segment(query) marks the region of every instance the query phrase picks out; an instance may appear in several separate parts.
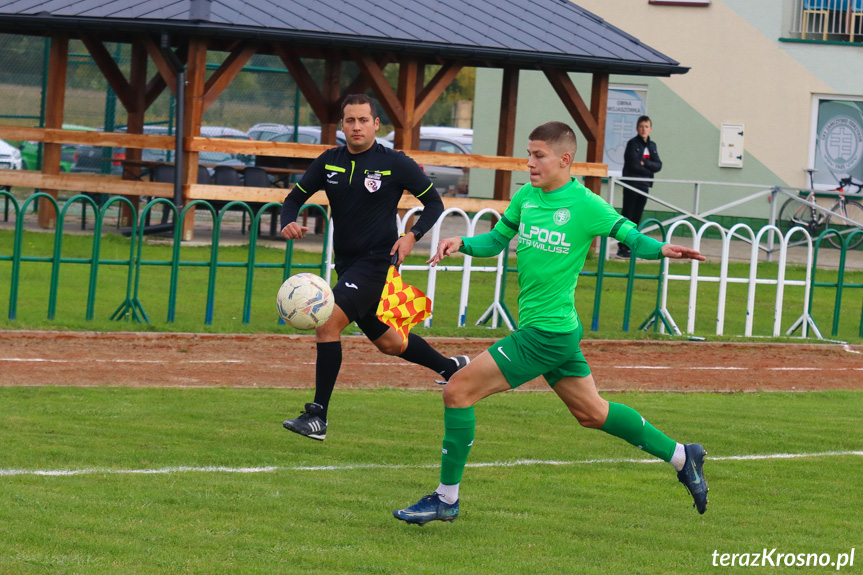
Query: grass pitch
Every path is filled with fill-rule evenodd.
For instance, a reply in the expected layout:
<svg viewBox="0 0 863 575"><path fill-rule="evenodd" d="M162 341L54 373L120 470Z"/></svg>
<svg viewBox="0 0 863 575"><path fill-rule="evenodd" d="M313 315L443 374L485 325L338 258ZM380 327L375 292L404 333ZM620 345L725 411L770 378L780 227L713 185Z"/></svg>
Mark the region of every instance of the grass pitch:
<svg viewBox="0 0 863 575"><path fill-rule="evenodd" d="M601 432L581 429L552 393L507 393L478 403L476 440L462 486L462 514L455 523L410 526L394 520L390 510L411 504L437 486L443 408L438 393L395 390L337 391L330 412L330 427L326 443L312 442L281 429L282 418L295 416L310 392L268 389L151 389L46 387L0 389L0 574L289 573L701 573L712 571L713 553L757 553L774 548L780 553L857 553L855 564L842 570L859 573L863 560L859 474L863 444L857 431L863 404L862 392L739 394L613 394L605 397L631 405L675 440L703 442L710 454L704 469L711 487L709 511L699 517L671 468L628 445ZM737 455L823 454L797 458L733 459Z"/></svg>

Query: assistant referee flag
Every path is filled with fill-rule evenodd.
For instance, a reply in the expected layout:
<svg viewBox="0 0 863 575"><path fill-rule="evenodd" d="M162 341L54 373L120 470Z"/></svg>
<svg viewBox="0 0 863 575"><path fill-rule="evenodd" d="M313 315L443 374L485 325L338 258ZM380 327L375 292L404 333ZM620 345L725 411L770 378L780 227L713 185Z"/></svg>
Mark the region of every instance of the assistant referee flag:
<svg viewBox="0 0 863 575"><path fill-rule="evenodd" d="M405 343L407 341L409 332L412 327L431 315L432 302L421 290L404 283L396 268L393 264L389 269L386 281L377 310L376 315L382 322L396 330L402 337Z"/></svg>

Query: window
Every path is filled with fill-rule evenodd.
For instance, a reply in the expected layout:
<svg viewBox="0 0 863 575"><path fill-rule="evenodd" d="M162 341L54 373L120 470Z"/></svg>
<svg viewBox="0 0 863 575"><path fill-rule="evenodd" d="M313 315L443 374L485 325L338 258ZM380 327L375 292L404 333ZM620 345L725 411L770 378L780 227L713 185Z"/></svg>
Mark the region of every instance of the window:
<svg viewBox="0 0 863 575"><path fill-rule="evenodd" d="M463 153L461 149L454 144L449 142L438 140L436 146L436 151L444 153Z"/></svg>
<svg viewBox="0 0 863 575"><path fill-rule="evenodd" d="M710 0L649 0L649 4L671 5L682 6L707 6L710 4Z"/></svg>
<svg viewBox="0 0 863 575"><path fill-rule="evenodd" d="M863 181L863 96L820 96L816 95L813 99L813 112L810 145L810 167L815 169L813 180L816 188L833 189L841 178L851 176L857 181Z"/></svg>
<svg viewBox="0 0 863 575"><path fill-rule="evenodd" d="M647 112L647 86L617 85L609 85L605 135L604 161L608 166L609 176L621 177L625 149L627 142L636 135L637 118Z"/></svg>
<svg viewBox="0 0 863 575"><path fill-rule="evenodd" d="M793 0L792 19L790 32L792 36L807 40L825 41L856 42L861 41L861 25L863 25L863 0Z"/></svg>

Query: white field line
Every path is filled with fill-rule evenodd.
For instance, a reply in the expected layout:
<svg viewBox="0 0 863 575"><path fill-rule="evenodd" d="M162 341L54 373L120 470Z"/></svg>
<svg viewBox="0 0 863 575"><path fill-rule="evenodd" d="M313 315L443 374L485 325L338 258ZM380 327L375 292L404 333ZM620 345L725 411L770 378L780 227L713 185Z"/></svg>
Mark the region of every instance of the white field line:
<svg viewBox="0 0 863 575"><path fill-rule="evenodd" d="M0 357L0 362L35 363L102 363L135 364L241 364L249 362L242 359L201 360L159 359L153 360L129 359L62 359L40 358L8 358ZM652 370L703 371L707 370L726 371L764 370L769 371L863 371L863 367L852 368L844 367L772 367L756 368L731 366L638 366L614 365L613 369L636 370ZM382 362L363 362L363 365L376 366L391 366L401 364L396 361ZM315 365L315 362L301 362L300 365Z"/></svg>
<svg viewBox="0 0 863 575"><path fill-rule="evenodd" d="M152 360L134 359L63 359L41 358L20 358L14 357L8 358L0 357L0 363L5 362L30 363L56 363L60 364L69 363L113 363L136 364L202 364L236 364L251 363L247 360L239 359L203 360L173 359L156 359ZM401 362L394 361L388 362L362 362L362 365L385 366L399 365ZM302 362L301 365L315 365L315 362Z"/></svg>
<svg viewBox="0 0 863 575"><path fill-rule="evenodd" d="M72 360L60 359L38 358L0 358L0 362L40 363L118 363L141 364L171 364L182 363L205 364L222 364L226 363L233 364L245 363L245 360L180 360L172 359L152 360L130 359L82 359Z"/></svg>
<svg viewBox="0 0 863 575"><path fill-rule="evenodd" d="M759 368L751 367L721 366L636 366L614 365L613 369L634 370L666 370L685 371L690 370L694 371L703 370L732 371L762 370L769 371L863 371L863 367L852 368L844 367L766 367Z"/></svg>
<svg viewBox="0 0 863 575"><path fill-rule="evenodd" d="M344 471L378 469L437 469L440 465L359 464L353 465L300 466L231 467L215 466L200 467L182 466L148 469L126 469L90 468L63 470L42 470L0 469L0 476L66 476L89 475L158 475L194 472L201 473L238 473L242 474L308 471ZM529 466L558 466L632 463L639 464L662 463L659 459L610 458L569 461L551 460L523 460L477 463L468 463L466 467L483 468L499 468ZM863 451L831 451L811 453L790 453L739 455L708 457L708 462L723 461L751 461L785 459L797 459L821 457L863 456Z"/></svg>

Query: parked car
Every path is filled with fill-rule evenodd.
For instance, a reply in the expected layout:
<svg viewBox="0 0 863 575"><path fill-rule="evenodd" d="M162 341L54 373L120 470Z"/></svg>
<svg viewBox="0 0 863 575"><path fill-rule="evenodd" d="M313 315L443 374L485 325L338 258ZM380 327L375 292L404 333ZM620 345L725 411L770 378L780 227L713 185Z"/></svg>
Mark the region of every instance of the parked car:
<svg viewBox="0 0 863 575"><path fill-rule="evenodd" d="M428 127L422 126L420 130L419 150L442 153L470 154L472 149L473 130L447 127ZM468 168L420 164L440 195L466 195L468 191L469 173ZM390 132L386 137L391 141L394 137L394 132Z"/></svg>
<svg viewBox="0 0 863 575"><path fill-rule="evenodd" d="M271 136L267 138L261 138L269 141L284 142L294 142L293 135L294 133L293 126L268 124ZM321 128L318 126L298 126L297 143L321 144ZM345 134L339 129L336 133L336 145L346 145L346 140ZM392 148L392 142L384 138L376 138L377 141L387 147ZM280 125L281 129L274 128Z"/></svg>
<svg viewBox="0 0 863 575"><path fill-rule="evenodd" d="M75 154L74 161L70 170L74 172L102 173L103 159L103 148L95 146L80 146ZM223 152L200 152L199 157L199 163L207 166L224 165L250 165L238 154ZM201 126L201 137L239 139L247 140L251 139L246 132L232 128L215 126ZM145 162L173 162L174 150L143 149L141 160ZM126 159L126 149L121 147L115 147L112 152L112 159L110 172L114 174L122 174L122 161ZM143 132L148 135L170 135L169 127L160 125L145 125ZM117 132L126 132L125 127L121 127Z"/></svg>
<svg viewBox="0 0 863 575"><path fill-rule="evenodd" d="M299 126L297 132L296 142L306 144L321 144L321 128L316 126ZM277 142L294 142L294 130L293 126L284 126L281 131L273 133L265 140ZM337 134L337 144L344 144L344 137L340 142Z"/></svg>
<svg viewBox="0 0 863 575"><path fill-rule="evenodd" d="M294 169L301 170L308 167L311 160L272 156L252 156L243 158L259 167L272 168ZM272 134L266 141L281 142L294 142L294 127L278 124L258 124L251 129L263 126ZM321 128L317 126L298 126L296 143L309 144L321 144ZM340 129L336 134L336 145L346 145L346 137ZM387 147L392 148L392 142L382 138L375 138L378 142ZM295 176L291 181L297 181ZM257 133L263 133L261 129Z"/></svg>
<svg viewBox="0 0 863 575"><path fill-rule="evenodd" d="M288 125L277 123L260 123L251 127L247 132L251 139L265 141L290 129Z"/></svg>
<svg viewBox="0 0 863 575"><path fill-rule="evenodd" d="M23 165L22 169L29 170L35 170L39 165L39 152L40 142L34 141L25 141L21 143L20 148ZM60 169L64 172L69 172L74 159L74 154L79 145L77 144L62 144L61 149L61 154ZM72 124L62 124L62 130L89 131L96 131L96 128Z"/></svg>
<svg viewBox="0 0 863 575"><path fill-rule="evenodd" d="M5 140L0 140L0 169L13 169L18 170L22 169L22 160L21 153L19 149L9 144Z"/></svg>

